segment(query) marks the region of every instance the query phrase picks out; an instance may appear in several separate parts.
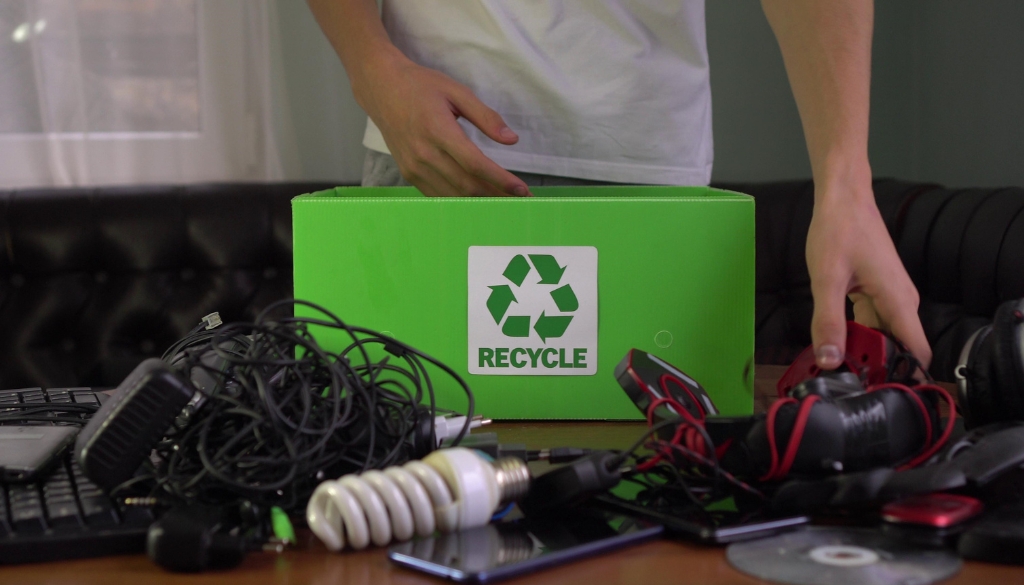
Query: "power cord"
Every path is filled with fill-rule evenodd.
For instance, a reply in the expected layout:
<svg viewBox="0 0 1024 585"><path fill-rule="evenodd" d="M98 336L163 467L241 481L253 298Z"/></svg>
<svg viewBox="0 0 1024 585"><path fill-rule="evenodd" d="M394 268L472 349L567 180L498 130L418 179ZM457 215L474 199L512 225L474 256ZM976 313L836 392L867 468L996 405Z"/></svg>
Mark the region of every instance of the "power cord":
<svg viewBox="0 0 1024 585"><path fill-rule="evenodd" d="M114 493L147 495L170 502L223 506L248 501L265 509L275 504L291 514L300 512L319 480L400 464L416 456L414 442L429 452L437 445L435 384L427 367L441 370L466 393L466 418L446 422L441 432L457 445L475 424L473 394L457 372L427 354L380 332L347 324L330 311L311 302L289 299L270 304L251 322L222 323L212 314L166 351L163 358L187 375L198 389L196 395L144 465L144 472L118 487ZM329 351L319 344L314 335L347 340L340 351ZM310 316L271 317L287 308L300 308Z"/></svg>

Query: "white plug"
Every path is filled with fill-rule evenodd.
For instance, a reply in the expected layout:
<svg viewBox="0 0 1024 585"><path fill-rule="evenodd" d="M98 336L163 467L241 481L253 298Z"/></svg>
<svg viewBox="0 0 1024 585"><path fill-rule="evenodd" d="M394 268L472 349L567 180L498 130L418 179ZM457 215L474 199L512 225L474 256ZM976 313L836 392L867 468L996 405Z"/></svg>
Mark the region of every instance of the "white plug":
<svg viewBox="0 0 1024 585"><path fill-rule="evenodd" d="M454 437L459 433L466 423L467 418L464 416L436 416L434 420L434 430L436 441L435 448L439 448L444 440L450 438ZM493 423L491 419L485 419L479 415L473 417L470 421L469 428L473 429Z"/></svg>

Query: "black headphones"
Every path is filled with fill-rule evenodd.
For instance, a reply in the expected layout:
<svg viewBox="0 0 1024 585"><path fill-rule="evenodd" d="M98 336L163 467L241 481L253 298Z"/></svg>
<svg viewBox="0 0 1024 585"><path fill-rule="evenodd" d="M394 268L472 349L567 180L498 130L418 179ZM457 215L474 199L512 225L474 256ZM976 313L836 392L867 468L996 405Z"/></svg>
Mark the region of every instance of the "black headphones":
<svg viewBox="0 0 1024 585"><path fill-rule="evenodd" d="M960 355L955 373L958 389L958 404L967 428L972 428L995 422L1024 420L1024 298L1004 303L996 310L992 325L981 328L968 339Z"/></svg>

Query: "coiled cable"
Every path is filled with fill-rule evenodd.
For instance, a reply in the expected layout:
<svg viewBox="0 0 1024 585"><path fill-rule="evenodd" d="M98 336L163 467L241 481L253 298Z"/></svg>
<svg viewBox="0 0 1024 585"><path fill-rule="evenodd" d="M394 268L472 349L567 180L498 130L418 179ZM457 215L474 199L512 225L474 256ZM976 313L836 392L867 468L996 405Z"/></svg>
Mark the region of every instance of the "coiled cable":
<svg viewBox="0 0 1024 585"><path fill-rule="evenodd" d="M306 515L309 527L331 551L339 551L347 547L359 550L371 545L384 546L394 540L407 540L414 535L427 536L435 531L448 532L486 524L500 507L525 495L528 490L531 478L525 463L515 458L505 458L490 462L473 451L461 447L436 451L420 461L414 461L380 471L373 470L344 476L337 480L322 482L314 491L307 506Z"/></svg>
<svg viewBox="0 0 1024 585"><path fill-rule="evenodd" d="M251 321L222 322L218 314L209 315L165 353L164 360L187 376L196 388L196 395L154 449L140 473L114 490L117 496L157 497L166 502L226 506L249 502L268 508L277 505L290 514L301 514L319 480L403 463L433 449L436 444L433 424L439 413L435 398L438 370L466 393L466 411L461 427L445 429L456 445L474 424L474 400L468 385L450 366L391 336L348 324L327 309L305 300L285 299L270 304ZM317 339L329 340L326 348Z"/></svg>

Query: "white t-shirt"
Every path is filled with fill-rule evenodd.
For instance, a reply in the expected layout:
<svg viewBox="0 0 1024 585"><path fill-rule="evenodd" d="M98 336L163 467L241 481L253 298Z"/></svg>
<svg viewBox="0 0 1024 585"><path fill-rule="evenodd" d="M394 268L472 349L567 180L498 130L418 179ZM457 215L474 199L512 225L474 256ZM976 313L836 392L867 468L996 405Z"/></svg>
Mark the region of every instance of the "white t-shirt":
<svg viewBox="0 0 1024 585"><path fill-rule="evenodd" d="M703 0L384 0L382 18L393 43L414 62L443 72L472 89L483 102L498 112L521 139L511 147L493 142L466 120L459 120L469 137L496 163L511 170L614 182L684 185L708 184L713 160L710 89ZM379 129L370 121L363 144L374 151L389 152Z"/></svg>

